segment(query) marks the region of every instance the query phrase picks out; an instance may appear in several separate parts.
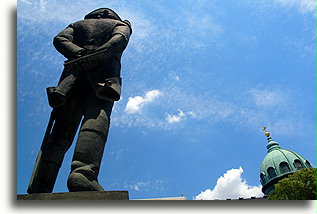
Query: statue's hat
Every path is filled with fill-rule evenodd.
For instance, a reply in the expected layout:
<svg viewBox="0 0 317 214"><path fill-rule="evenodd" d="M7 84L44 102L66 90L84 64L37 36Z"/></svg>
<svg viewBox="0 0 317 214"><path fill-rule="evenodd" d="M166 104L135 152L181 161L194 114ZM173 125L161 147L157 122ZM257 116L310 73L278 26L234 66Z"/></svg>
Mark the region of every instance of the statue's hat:
<svg viewBox="0 0 317 214"><path fill-rule="evenodd" d="M108 8L101 8L97 9L91 12L84 17L84 19L92 19L107 18L114 19L122 21L118 14L112 10Z"/></svg>

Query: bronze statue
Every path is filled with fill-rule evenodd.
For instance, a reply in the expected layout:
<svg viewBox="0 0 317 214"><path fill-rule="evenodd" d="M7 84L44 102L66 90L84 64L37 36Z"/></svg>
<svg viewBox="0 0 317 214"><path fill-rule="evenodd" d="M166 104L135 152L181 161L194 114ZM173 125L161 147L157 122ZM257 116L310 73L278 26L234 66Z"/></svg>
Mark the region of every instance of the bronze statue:
<svg viewBox="0 0 317 214"><path fill-rule="evenodd" d="M53 108L50 119L34 169L27 192L32 193L52 193L56 178L66 152L70 147L79 126L81 124L72 161L70 174L67 183L68 191L104 191L98 181L98 175L110 124L110 117L114 101L119 100L121 91L120 64L121 56L127 45L132 31L130 22L126 20L122 21L120 17L112 10L107 8L100 8L86 15L84 19L70 25L56 36L53 43L56 49L68 59L64 64L64 69L57 87L51 87L47 88L49 104Z"/></svg>

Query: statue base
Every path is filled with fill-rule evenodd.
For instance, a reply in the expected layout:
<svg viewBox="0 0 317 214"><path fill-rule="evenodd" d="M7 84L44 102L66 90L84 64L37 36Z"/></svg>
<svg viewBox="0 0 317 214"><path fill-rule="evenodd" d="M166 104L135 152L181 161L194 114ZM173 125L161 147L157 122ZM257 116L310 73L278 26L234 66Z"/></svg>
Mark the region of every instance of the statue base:
<svg viewBox="0 0 317 214"><path fill-rule="evenodd" d="M84 191L82 192L75 192L55 193L41 193L29 194L17 195L17 200L129 200L129 196L128 191L104 191L100 192L96 191Z"/></svg>

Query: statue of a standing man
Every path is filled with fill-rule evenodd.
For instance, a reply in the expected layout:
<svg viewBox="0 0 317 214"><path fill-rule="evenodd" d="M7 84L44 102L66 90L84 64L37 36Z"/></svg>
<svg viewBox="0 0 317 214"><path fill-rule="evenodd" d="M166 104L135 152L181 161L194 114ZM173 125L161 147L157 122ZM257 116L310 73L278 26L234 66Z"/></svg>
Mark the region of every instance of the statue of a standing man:
<svg viewBox="0 0 317 214"><path fill-rule="evenodd" d="M27 192L32 193L48 193L52 192L55 182L65 154L71 145L80 123L81 124L71 166L71 171L67 183L68 191L104 191L98 181L98 175L105 144L107 139L110 122L110 116L114 102L120 98L121 86L120 70L121 66L120 62L122 54L128 43L132 30L129 21L121 19L113 10L106 8L100 8L86 15L83 20L71 24L54 38L54 47L67 58L61 78L57 87L51 87L47 88L49 103L53 108L49 124L35 166Z"/></svg>

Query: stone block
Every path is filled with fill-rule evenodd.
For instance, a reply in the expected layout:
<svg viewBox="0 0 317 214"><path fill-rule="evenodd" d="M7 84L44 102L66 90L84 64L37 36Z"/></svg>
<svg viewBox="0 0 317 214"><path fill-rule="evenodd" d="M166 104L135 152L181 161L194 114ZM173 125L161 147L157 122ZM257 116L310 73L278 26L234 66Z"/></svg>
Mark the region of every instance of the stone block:
<svg viewBox="0 0 317 214"><path fill-rule="evenodd" d="M29 194L17 195L17 200L129 200L129 196L128 191L104 191L100 192L96 191L85 191L83 192L74 192L54 193L41 193Z"/></svg>

